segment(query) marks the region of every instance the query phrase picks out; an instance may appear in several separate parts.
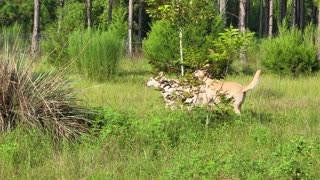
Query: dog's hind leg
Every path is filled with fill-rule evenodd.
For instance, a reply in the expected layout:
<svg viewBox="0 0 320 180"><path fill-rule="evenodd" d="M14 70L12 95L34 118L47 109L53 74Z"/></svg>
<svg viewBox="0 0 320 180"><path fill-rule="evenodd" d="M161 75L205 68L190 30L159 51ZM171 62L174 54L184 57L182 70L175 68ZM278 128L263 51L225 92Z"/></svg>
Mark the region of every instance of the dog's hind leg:
<svg viewBox="0 0 320 180"><path fill-rule="evenodd" d="M233 104L234 110L235 113L240 115L241 113L241 107L245 99L246 95L246 93L242 93L240 94L236 95L238 96L234 96L234 100Z"/></svg>

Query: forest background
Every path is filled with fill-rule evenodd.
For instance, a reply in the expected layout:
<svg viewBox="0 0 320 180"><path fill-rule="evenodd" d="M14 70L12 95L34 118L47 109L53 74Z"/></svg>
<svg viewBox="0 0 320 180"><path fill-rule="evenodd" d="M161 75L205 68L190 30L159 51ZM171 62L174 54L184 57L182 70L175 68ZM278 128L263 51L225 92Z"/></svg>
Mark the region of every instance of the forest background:
<svg viewBox="0 0 320 180"><path fill-rule="evenodd" d="M291 0L228 0L206 1L178 0L174 1L148 0L0 0L0 26L1 90L0 111L1 115L0 176L4 178L34 178L129 179L174 178L253 179L274 178L313 179L318 177L320 147L319 134L320 127L318 115L320 100L318 94L319 90L320 29L319 1ZM165 109L159 92L143 87L149 77L159 71L163 71L172 77L183 78L208 63L210 74L219 79L230 79L240 82L249 82L256 69L263 69L262 79L257 89L249 93L242 116L235 116L227 107L208 112L203 107L190 112L182 110L173 111ZM209 112L210 124L204 123Z"/></svg>

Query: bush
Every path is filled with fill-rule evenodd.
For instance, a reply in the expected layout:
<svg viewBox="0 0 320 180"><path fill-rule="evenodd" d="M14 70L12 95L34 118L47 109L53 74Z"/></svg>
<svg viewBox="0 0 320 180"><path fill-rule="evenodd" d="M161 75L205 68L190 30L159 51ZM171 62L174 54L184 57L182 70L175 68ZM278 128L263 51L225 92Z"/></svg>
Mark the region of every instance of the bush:
<svg viewBox="0 0 320 180"><path fill-rule="evenodd" d="M48 132L52 135L53 139L57 139L65 137L71 139L77 139L82 134L87 133L89 129L90 121L87 117L91 114L90 110L78 106L76 96L69 82L62 77L63 71L60 74L53 71L33 73L33 65L22 55L16 53L14 54L9 54L2 57L0 55L0 82L1 86L0 93L1 98L0 101L0 132L5 132L14 129L18 126L24 128L28 131L32 131L33 128L36 128L43 132Z"/></svg>
<svg viewBox="0 0 320 180"><path fill-rule="evenodd" d="M122 47L122 42L119 36L113 33L116 31L110 31L102 32L88 30L84 32L77 31L71 34L69 38L69 42L68 51L71 57L75 57L75 63L78 73L83 75L89 79L101 81L106 79L110 77L116 73L116 69L121 57Z"/></svg>
<svg viewBox="0 0 320 180"><path fill-rule="evenodd" d="M236 62L240 62L240 52L246 53L248 48L254 39L254 35L252 32L248 32L240 33L239 30L231 26L225 29L224 32L219 33L219 36L211 41L213 45L208 54L207 60L203 62L202 67L206 64L209 64L208 73L213 77L217 79L225 78L227 71L230 72L231 65Z"/></svg>
<svg viewBox="0 0 320 180"><path fill-rule="evenodd" d="M208 56L210 52L207 50L213 47L213 41L218 38L219 33L222 32L225 26L223 17L219 15L216 16L208 19L209 20L205 20L194 22L190 22L189 25L185 25L183 37L184 50L183 55L184 53L184 63L187 68L189 67L192 72L207 63Z"/></svg>
<svg viewBox="0 0 320 180"><path fill-rule="evenodd" d="M167 72L177 71L178 66L174 65L177 64L179 57L179 42L178 33L176 29L171 25L170 21L166 20L161 20L155 22L152 26L147 39L143 41L143 50L146 57L155 68L155 69Z"/></svg>
<svg viewBox="0 0 320 180"><path fill-rule="evenodd" d="M296 28L289 30L284 28L280 29L280 33L279 37L264 40L261 46L261 57L262 65L269 70L274 73L282 75L291 75L298 76L301 74L307 74L319 70L319 63L317 60L317 49L314 43L314 36L315 32L311 26L310 26L305 29L304 34Z"/></svg>
<svg viewBox="0 0 320 180"><path fill-rule="evenodd" d="M83 8L84 10L84 4L79 2L67 2L63 8L57 8L58 19L56 23L51 24L46 27L46 31L43 31L41 36L42 40L40 41L42 50L47 54L51 55L48 56L51 63L62 66L67 63L66 58L68 54L67 49L68 42L67 41L69 36L71 32L78 30L84 30L84 13Z"/></svg>
<svg viewBox="0 0 320 180"><path fill-rule="evenodd" d="M208 28L208 22L202 22L198 22L196 26L192 25L188 26L185 27L183 33L183 44L184 48L183 51L184 59L184 63L186 71L190 70L192 72L202 66L199 64L203 64L205 60L206 60L209 53L208 49L212 47L212 43L208 40Z"/></svg>
<svg viewBox="0 0 320 180"><path fill-rule="evenodd" d="M155 69L159 71L172 72L180 72L180 54L179 37L178 30L177 26L168 20L159 20L152 25L150 33L148 35L148 39L144 40L143 45L143 50L146 57L155 68ZM184 60L183 64L187 72L193 71L198 68L206 62L208 54L209 54L208 49L212 47L212 39L215 39L218 33L222 30L223 24L223 19L219 16L209 20L203 20L195 22L189 22L183 26L183 52Z"/></svg>
<svg viewBox="0 0 320 180"><path fill-rule="evenodd" d="M126 8L118 7L117 8L113 10L112 19L112 23L108 26L108 30L110 31L116 35L121 39L123 39L127 38L128 31L127 30L127 25L126 20L127 16L127 12Z"/></svg>

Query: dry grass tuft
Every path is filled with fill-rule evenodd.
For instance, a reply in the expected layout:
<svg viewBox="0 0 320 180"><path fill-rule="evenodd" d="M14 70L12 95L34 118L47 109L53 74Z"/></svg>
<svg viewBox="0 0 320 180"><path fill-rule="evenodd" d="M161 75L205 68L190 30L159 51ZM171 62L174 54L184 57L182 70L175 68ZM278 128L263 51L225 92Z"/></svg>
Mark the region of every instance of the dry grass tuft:
<svg viewBox="0 0 320 180"><path fill-rule="evenodd" d="M71 139L77 139L82 133L87 133L89 129L90 121L87 117L91 114L90 110L78 106L77 103L76 95L70 85L70 82L62 77L62 72L57 73L53 70L45 72L37 73L33 71L32 63L24 56L8 55L0 57L0 132L2 133L13 129L20 125L28 130L33 128L37 128L44 132L48 132L52 134L54 139L66 138Z"/></svg>

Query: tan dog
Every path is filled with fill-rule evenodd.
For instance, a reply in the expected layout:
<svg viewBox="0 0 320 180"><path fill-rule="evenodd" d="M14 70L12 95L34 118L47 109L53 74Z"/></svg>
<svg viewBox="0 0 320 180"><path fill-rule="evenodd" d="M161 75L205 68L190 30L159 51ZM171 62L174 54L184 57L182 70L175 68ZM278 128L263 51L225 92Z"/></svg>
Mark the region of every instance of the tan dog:
<svg viewBox="0 0 320 180"><path fill-rule="evenodd" d="M261 70L257 70L255 74L253 79L250 84L246 86L242 86L240 83L234 82L228 82L218 81L208 78L205 70L197 70L194 74L194 76L198 78L202 81L205 86L203 90L206 92L206 96L208 99L208 104L211 101L215 101L210 103L216 104L220 102L219 98L216 97L220 94L225 94L227 98L233 98L233 102L232 105L234 109L234 113L241 114L241 106L245 100L246 92L255 88L259 81L260 73L261 75Z"/></svg>

